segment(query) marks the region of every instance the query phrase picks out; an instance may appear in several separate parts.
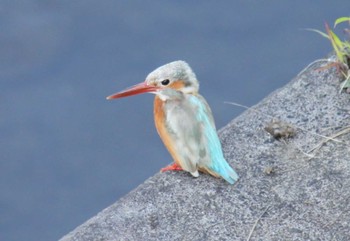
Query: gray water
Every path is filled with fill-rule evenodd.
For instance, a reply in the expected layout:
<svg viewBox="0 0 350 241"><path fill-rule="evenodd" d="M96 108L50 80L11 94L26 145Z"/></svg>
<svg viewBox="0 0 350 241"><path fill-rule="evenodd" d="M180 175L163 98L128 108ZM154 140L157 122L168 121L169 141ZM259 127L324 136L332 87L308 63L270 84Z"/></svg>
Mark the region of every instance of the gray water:
<svg viewBox="0 0 350 241"><path fill-rule="evenodd" d="M313 60L323 57L330 52L331 46L325 39L314 33L302 30L302 28L315 28L323 30L325 20L332 24L337 17L349 15L349 0L327 1L232 1L70 1L0 1L0 131L0 240L56 240L101 210L114 202L171 162L171 158L160 141L154 128L152 112L153 95L145 95L110 101L105 100L106 96L131 85L143 81L146 75L155 68L168 62L179 59L186 60L192 67L201 83L201 92L211 105L218 128L222 127L244 110L223 103L233 101L252 106L272 91L286 84L303 68Z"/></svg>

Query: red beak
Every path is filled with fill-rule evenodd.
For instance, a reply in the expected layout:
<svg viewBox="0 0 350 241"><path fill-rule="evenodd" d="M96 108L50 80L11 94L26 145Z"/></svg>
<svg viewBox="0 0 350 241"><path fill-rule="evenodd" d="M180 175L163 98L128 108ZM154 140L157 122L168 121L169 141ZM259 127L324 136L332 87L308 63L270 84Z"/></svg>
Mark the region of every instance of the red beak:
<svg viewBox="0 0 350 241"><path fill-rule="evenodd" d="M155 92L160 89L158 88L160 87L152 86L148 85L146 82L142 82L127 89L117 93L111 95L107 97L108 100L113 99L115 99L130 96L145 93Z"/></svg>

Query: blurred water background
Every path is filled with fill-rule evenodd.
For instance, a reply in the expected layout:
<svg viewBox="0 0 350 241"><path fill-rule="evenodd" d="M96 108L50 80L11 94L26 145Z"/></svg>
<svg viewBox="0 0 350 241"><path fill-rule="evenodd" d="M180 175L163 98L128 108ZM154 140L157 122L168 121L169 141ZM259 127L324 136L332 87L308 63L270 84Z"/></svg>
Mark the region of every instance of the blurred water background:
<svg viewBox="0 0 350 241"><path fill-rule="evenodd" d="M328 1L115 1L70 0L50 1L34 1L0 0L0 131L0 240L56 240L101 210L114 202L171 162L171 158L158 137L154 127L152 114L153 95L146 95L106 102L106 96L131 85L143 81L146 75L155 68L168 62L179 59L186 60L192 67L201 83L201 92L211 105L218 128L222 127L244 110L223 103L233 101L252 106L272 91L284 85L308 64L318 58L322 58L330 52L331 46L327 40L316 34L301 29L312 28L323 30L325 21L332 24L336 18L349 15L349 0Z"/></svg>

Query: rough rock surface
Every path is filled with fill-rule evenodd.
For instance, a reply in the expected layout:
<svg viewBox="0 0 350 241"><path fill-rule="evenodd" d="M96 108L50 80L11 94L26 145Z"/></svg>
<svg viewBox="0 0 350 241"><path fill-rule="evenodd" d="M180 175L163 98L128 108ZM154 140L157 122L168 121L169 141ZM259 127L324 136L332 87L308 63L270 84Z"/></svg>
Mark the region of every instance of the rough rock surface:
<svg viewBox="0 0 350 241"><path fill-rule="evenodd" d="M234 185L230 185L224 181L207 175L200 175L199 179L182 172L157 174L111 206L107 208L65 236L60 240L241 240L337 240L350 240L350 132L344 133L337 138L338 142L321 137L320 135L331 136L350 124L350 96L345 93L339 93L339 76L334 68L327 67L327 61L316 61L284 87L274 92L259 103L235 119L219 132L226 158L240 175L239 181ZM263 128L273 120L279 120L292 126L296 132L287 139L276 140ZM309 154L307 153L323 142L322 146Z"/></svg>

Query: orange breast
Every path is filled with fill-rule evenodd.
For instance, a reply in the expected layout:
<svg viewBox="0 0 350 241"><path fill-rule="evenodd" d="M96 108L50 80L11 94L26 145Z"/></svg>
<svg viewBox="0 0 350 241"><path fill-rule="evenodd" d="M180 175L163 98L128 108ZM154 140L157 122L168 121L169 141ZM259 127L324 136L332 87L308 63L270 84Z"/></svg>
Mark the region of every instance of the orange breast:
<svg viewBox="0 0 350 241"><path fill-rule="evenodd" d="M173 158L176 163L181 167L181 163L175 150L166 127L166 119L164 109L164 102L157 96L156 95L154 102L154 113L155 125L158 133L164 144Z"/></svg>

